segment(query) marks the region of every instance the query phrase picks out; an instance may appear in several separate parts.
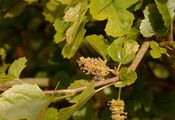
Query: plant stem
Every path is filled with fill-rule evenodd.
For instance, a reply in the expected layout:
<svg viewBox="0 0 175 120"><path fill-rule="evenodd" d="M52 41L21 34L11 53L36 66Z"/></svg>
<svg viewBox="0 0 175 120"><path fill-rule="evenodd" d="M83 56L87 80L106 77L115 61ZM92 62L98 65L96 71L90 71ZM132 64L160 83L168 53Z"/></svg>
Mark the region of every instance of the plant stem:
<svg viewBox="0 0 175 120"><path fill-rule="evenodd" d="M121 64L120 62L117 68L117 71L116 71L118 75L121 65Z"/></svg>
<svg viewBox="0 0 175 120"><path fill-rule="evenodd" d="M120 86L118 93L118 100L120 100L121 96L121 90L122 88Z"/></svg>
<svg viewBox="0 0 175 120"><path fill-rule="evenodd" d="M141 61L142 59L149 47L149 43L147 40L145 43L144 41L140 48L135 57L132 63L129 68L129 70L134 70L135 72L135 70ZM43 92L46 94L59 94L70 93L74 93L82 91L86 89L88 87L86 86L81 86L83 87L71 88L66 89L54 90L47 90ZM117 77L108 78L104 80L98 81L95 82L94 86L97 87L103 86L109 84L113 84L119 80L119 79L118 75ZM6 90L3 88L1 88L1 85L0 87L2 90Z"/></svg>
<svg viewBox="0 0 175 120"><path fill-rule="evenodd" d="M173 20L171 21L170 34L169 41L172 41L173 43Z"/></svg>
<svg viewBox="0 0 175 120"><path fill-rule="evenodd" d="M149 47L150 42L149 41L145 41L147 42L144 42L141 46L134 59L132 62L132 63L129 68L129 70L131 70L135 71L141 61L143 57L147 51Z"/></svg>

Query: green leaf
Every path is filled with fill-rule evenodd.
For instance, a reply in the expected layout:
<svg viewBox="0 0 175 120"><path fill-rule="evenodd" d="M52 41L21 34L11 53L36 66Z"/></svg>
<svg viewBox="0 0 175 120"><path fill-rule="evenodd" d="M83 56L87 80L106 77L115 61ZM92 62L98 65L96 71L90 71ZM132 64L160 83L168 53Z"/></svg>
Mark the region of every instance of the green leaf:
<svg viewBox="0 0 175 120"><path fill-rule="evenodd" d="M155 2L160 13L161 14L164 21L164 25L167 27L169 27L171 23L171 20L172 22L175 14L174 10L175 12L175 1L173 0L163 0L165 1L159 0L155 0Z"/></svg>
<svg viewBox="0 0 175 120"><path fill-rule="evenodd" d="M172 46L173 46L174 49L175 47L175 41Z"/></svg>
<svg viewBox="0 0 175 120"><path fill-rule="evenodd" d="M11 64L9 68L7 76L8 75L15 77L14 78L18 79L20 74L22 71L26 66L25 63L26 65L27 59L25 57L21 57L23 58L20 58L16 60Z"/></svg>
<svg viewBox="0 0 175 120"><path fill-rule="evenodd" d="M2 64L4 65L0 66L0 73L5 73L8 68L10 65L8 64Z"/></svg>
<svg viewBox="0 0 175 120"><path fill-rule="evenodd" d="M4 63L6 56L6 50L4 48L0 48L0 53L1 59Z"/></svg>
<svg viewBox="0 0 175 120"><path fill-rule="evenodd" d="M3 18L11 18L21 14L26 6L27 4L27 3L23 1L18 1L20 2L16 2L13 6L9 8L7 12L6 12L4 16L3 14Z"/></svg>
<svg viewBox="0 0 175 120"><path fill-rule="evenodd" d="M99 20L103 20L107 19L108 21L106 25L106 26L105 30L107 34L112 36L115 37L122 36L126 34L130 29L133 22L134 18L133 14L128 11L127 8L128 8L137 2L139 0L132 0L128 1L124 0L90 0L90 13L92 14L93 18Z"/></svg>
<svg viewBox="0 0 175 120"><path fill-rule="evenodd" d="M72 1L68 0L56 0L62 3L60 4L69 4L70 5Z"/></svg>
<svg viewBox="0 0 175 120"><path fill-rule="evenodd" d="M84 25L83 25L85 21L85 14L88 8L88 6L87 1L82 1L82 2L76 5L75 7L71 8L67 11L66 12L65 17L64 15L64 20L67 22L72 22L72 25L67 29L66 34L66 40L68 44L69 44L75 40L77 35L80 33L77 33L81 30L79 29L83 29ZM83 27L81 26L82 24L83 26Z"/></svg>
<svg viewBox="0 0 175 120"><path fill-rule="evenodd" d="M168 78L170 75L170 74L166 67L160 64L158 64L154 62L149 62L149 65L152 71L157 78L164 79Z"/></svg>
<svg viewBox="0 0 175 120"><path fill-rule="evenodd" d="M23 0L29 3L30 4L34 3L32 2L37 2L39 0Z"/></svg>
<svg viewBox="0 0 175 120"><path fill-rule="evenodd" d="M0 120L7 120L5 119L0 116Z"/></svg>
<svg viewBox="0 0 175 120"><path fill-rule="evenodd" d="M81 79L82 80L77 80L70 84L68 88L75 88L85 86L87 86L88 82L89 81L85 80ZM70 101L68 102L75 103L77 102L73 99L77 99L75 98L81 93L72 93L75 94L70 97L66 99Z"/></svg>
<svg viewBox="0 0 175 120"><path fill-rule="evenodd" d="M107 59L107 54L108 42L102 35L98 35L94 34L92 35L90 35L86 37L87 40L93 48L95 48L96 51L105 59Z"/></svg>
<svg viewBox="0 0 175 120"><path fill-rule="evenodd" d="M115 83L114 86L119 88L124 87L125 87L127 83L125 82L127 81L119 81Z"/></svg>
<svg viewBox="0 0 175 120"><path fill-rule="evenodd" d="M73 22L77 20L79 16L80 11L82 4L80 3L78 4L74 7L70 7L66 12L64 17L62 18L67 22Z"/></svg>
<svg viewBox="0 0 175 120"><path fill-rule="evenodd" d="M168 1L168 0L165 1L165 0L164 1L160 0L155 0L155 2L159 11L160 12L165 23L165 24L166 27L170 26L171 22L171 18L167 7L166 5L166 1Z"/></svg>
<svg viewBox="0 0 175 120"><path fill-rule="evenodd" d="M0 83L2 83L12 80L14 80L14 76L8 75L4 74L6 73L1 73L0 76Z"/></svg>
<svg viewBox="0 0 175 120"><path fill-rule="evenodd" d="M69 107L63 108L60 110L59 111L58 116L58 120L67 120L79 109L93 96L95 92L94 89L93 82L92 82L88 84L87 89L86 89L79 95L75 98L74 99L75 104Z"/></svg>
<svg viewBox="0 0 175 120"><path fill-rule="evenodd" d="M118 82L114 85L117 87L125 87L127 85L128 86L132 84L136 81L137 77L137 75L135 71L128 71L128 68L124 67L120 69L119 73L119 77L121 81L121 82L118 83Z"/></svg>
<svg viewBox="0 0 175 120"><path fill-rule="evenodd" d="M1 115L4 119L13 120L25 119L30 120L36 120L41 111L48 105L49 100L39 87L36 85L27 84L24 84L20 85L15 85L11 88L2 93L0 99L0 117Z"/></svg>
<svg viewBox="0 0 175 120"><path fill-rule="evenodd" d="M52 108L48 108L45 114L46 115L44 115L42 120L58 120L58 113L57 109L50 107Z"/></svg>
<svg viewBox="0 0 175 120"><path fill-rule="evenodd" d="M128 63L134 58L135 54L138 50L139 46L137 42L133 40L128 40L125 38L119 38L115 40L114 40L112 44L108 47L108 53L111 58L116 62L118 62L122 64L126 64Z"/></svg>
<svg viewBox="0 0 175 120"><path fill-rule="evenodd" d="M90 104L86 104L83 108L77 111L73 114L73 120L98 120L96 113L93 109L92 107L94 107Z"/></svg>
<svg viewBox="0 0 175 120"><path fill-rule="evenodd" d="M56 34L54 36L54 42L57 44L65 40L66 38L65 33L69 26L69 23L62 21L64 20L57 19L55 20L53 25L56 31Z"/></svg>
<svg viewBox="0 0 175 120"><path fill-rule="evenodd" d="M165 55L169 56L166 49L161 47L160 47L158 43L154 41L151 41L150 44L150 48L153 50L150 50L150 53L153 58L159 58L163 55L161 54L167 54Z"/></svg>
<svg viewBox="0 0 175 120"><path fill-rule="evenodd" d="M62 51L62 56L63 54L64 58L68 58L68 59L72 57L75 53L79 47L82 40L83 40L86 30L84 29L82 29L78 34L74 41L69 44L67 42Z"/></svg>
<svg viewBox="0 0 175 120"><path fill-rule="evenodd" d="M44 15L46 20L52 23L54 23L55 19L60 19L61 20L64 15L63 10L64 12L65 6L62 5L58 2L54 0L49 0L51 1L47 2L45 9L44 7L43 15Z"/></svg>
<svg viewBox="0 0 175 120"><path fill-rule="evenodd" d="M85 86L89 83L88 82L87 80L80 79L82 80L77 80L70 84L68 88L75 88L83 86Z"/></svg>
<svg viewBox="0 0 175 120"><path fill-rule="evenodd" d="M175 1L173 0L168 0L166 4L167 7L171 18L173 21L173 19L175 16L175 11L174 13L175 9Z"/></svg>
<svg viewBox="0 0 175 120"><path fill-rule="evenodd" d="M147 6L143 12L144 12L144 17L146 18L142 20L141 23L140 27L140 31L144 37L152 37L153 35L160 36L164 36L166 34L167 30L168 29L164 26L164 22L161 15L154 4L151 4Z"/></svg>

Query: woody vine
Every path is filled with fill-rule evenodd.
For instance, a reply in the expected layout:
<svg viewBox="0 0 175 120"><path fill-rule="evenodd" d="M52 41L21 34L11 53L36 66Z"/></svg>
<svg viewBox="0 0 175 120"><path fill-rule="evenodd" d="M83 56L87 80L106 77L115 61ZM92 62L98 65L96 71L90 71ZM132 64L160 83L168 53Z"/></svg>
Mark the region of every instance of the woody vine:
<svg viewBox="0 0 175 120"><path fill-rule="evenodd" d="M54 90L41 90L42 84L35 82L29 84L29 81L24 81L20 76L21 73L26 66L27 59L24 56L16 60L11 64L6 63L6 50L8 47L4 46L0 49L0 53L2 64L0 71L0 89L2 93L0 97L0 120L16 120L20 119L35 120L46 119L63 120L68 120L81 108L98 92L103 90L111 86L118 88L117 99L113 99L109 100L108 105L109 110L111 110L111 116L112 120L122 120L127 119L128 114L125 110L125 101L122 100L122 88L133 85L137 79L137 73L135 72L144 56L149 55L154 59L159 59L163 56L170 57L173 51L175 47L174 36L174 28L175 4L174 0L161 1L161 0L148 1L144 0L129 0L131 1L117 0L59 0L42 1L35 0L26 0L22 1L16 1L8 8L3 8L0 12L0 20L12 19L20 15L27 8L25 7L39 6L43 8L42 14L47 22L54 27L55 33L54 38L54 44L63 45L61 55L66 59L70 59L77 54L82 44L88 45L97 52L99 57L84 57L79 54L76 61L81 71L88 76L92 76L93 80L76 80L70 84L68 88L62 89L57 89L59 85L59 81ZM88 34L88 28L94 25L101 20L104 26L105 23L103 34ZM49 107L49 104L65 99L70 103L73 103L73 105L59 109ZM14 11L14 6L21 6L16 13ZM141 11L143 15L142 16L136 13ZM49 114L53 114L53 118L49 118ZM6 85L12 82L14 84ZM112 63L116 66L110 64Z"/></svg>

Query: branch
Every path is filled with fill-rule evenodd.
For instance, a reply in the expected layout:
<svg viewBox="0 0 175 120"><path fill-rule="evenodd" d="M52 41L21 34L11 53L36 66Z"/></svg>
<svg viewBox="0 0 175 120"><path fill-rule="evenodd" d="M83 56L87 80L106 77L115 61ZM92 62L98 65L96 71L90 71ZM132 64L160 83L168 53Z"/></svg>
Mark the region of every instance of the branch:
<svg viewBox="0 0 175 120"><path fill-rule="evenodd" d="M22 82L23 83L36 84L41 87L48 87L49 85L49 79L47 78L20 78L20 79ZM5 91L6 90L13 85L20 84L18 81L14 80L10 81L3 83L3 86L0 86L0 91Z"/></svg>
<svg viewBox="0 0 175 120"><path fill-rule="evenodd" d="M147 41L145 42L141 45L141 46L134 59L132 63L129 68L129 70L133 70L135 71L142 59L149 47L149 42ZM88 87L86 86L81 86L83 87L73 88L66 89L54 90L47 90L43 92L46 94L57 94L57 93L61 94L66 93L73 93L82 91L86 89ZM108 78L104 80L98 81L96 81L94 86L97 87L103 86L109 84L115 83L115 82L119 81L119 77L118 76L116 77ZM7 90L7 87L0 86L0 91L4 91ZM36 84L36 82L34 78L31 78L33 82L31 82ZM48 80L46 77L47 80L44 81L46 81L46 85ZM14 82L13 84L15 84ZM26 81L27 83L27 80Z"/></svg>
<svg viewBox="0 0 175 120"><path fill-rule="evenodd" d="M147 41L145 42L141 45L141 46L134 59L132 63L129 68L130 70L134 70L135 71L137 67L138 66L142 59L149 47L149 42ZM49 94L64 93L73 93L82 91L88 87L86 86L81 86L83 87L73 88L66 89L54 90L48 90L44 91L45 94ZM114 77L99 81L96 81L94 86L97 87L103 86L109 84L114 83L118 81L119 81L119 77L117 76L118 77Z"/></svg>
<svg viewBox="0 0 175 120"><path fill-rule="evenodd" d="M162 46L173 46L171 45L175 44L175 42L173 41L164 41L159 43L161 47Z"/></svg>

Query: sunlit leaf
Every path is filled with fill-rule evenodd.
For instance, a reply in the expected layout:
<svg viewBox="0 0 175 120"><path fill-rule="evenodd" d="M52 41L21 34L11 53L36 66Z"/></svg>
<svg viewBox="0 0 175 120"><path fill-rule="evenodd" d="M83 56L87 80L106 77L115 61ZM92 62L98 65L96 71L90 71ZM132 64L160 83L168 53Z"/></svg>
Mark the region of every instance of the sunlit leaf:
<svg viewBox="0 0 175 120"><path fill-rule="evenodd" d="M126 81L119 81L115 83L114 86L117 87L122 88L120 87L125 87L127 83Z"/></svg>
<svg viewBox="0 0 175 120"><path fill-rule="evenodd" d="M7 120L5 119L0 116L0 120Z"/></svg>
<svg viewBox="0 0 175 120"><path fill-rule="evenodd" d="M106 39L101 35L97 35L93 34L94 35L90 35L86 37L87 41L91 44L92 48L93 46L97 52L102 56L103 56L104 59L107 59L107 53L108 43Z"/></svg>
<svg viewBox="0 0 175 120"><path fill-rule="evenodd" d="M63 54L64 58L70 58L74 55L78 48L80 44L84 37L86 30L84 29L81 30L83 31L80 31L78 35L75 39L71 44L66 43L66 44L63 49L62 52L62 56Z"/></svg>
<svg viewBox="0 0 175 120"><path fill-rule="evenodd" d="M78 4L74 7L70 7L66 12L64 17L62 18L67 22L73 22L77 20L79 16L79 14L81 7L81 3Z"/></svg>
<svg viewBox="0 0 175 120"><path fill-rule="evenodd" d="M21 85L15 85L11 88L2 93L0 97L0 116L1 116L6 119L11 120L27 119L28 120L36 120L41 111L46 107L49 101L49 100L39 87L36 85L27 84L23 84Z"/></svg>
<svg viewBox="0 0 175 120"><path fill-rule="evenodd" d="M86 80L81 79L83 80L77 80L70 84L68 88L75 88L83 86L86 86L88 83L88 81Z"/></svg>
<svg viewBox="0 0 175 120"><path fill-rule="evenodd" d="M115 37L122 36L127 33L130 29L133 22L134 18L133 14L128 11L127 12L127 8L131 6L137 2L139 0L132 0L128 1L124 0L91 0L90 3L90 13L92 14L93 18L99 20L103 20L107 19L108 21L106 25L106 26L105 30L107 34L112 36Z"/></svg>
<svg viewBox="0 0 175 120"><path fill-rule="evenodd" d="M113 59L113 60L122 64L126 64L128 63L134 58L135 54L137 51L139 47L138 43L136 41L132 40L128 40L125 38L119 38L115 40L114 40L112 44L109 46L108 51L109 56Z"/></svg>
<svg viewBox="0 0 175 120"><path fill-rule="evenodd" d="M168 0L166 4L167 7L172 20L173 20L173 19L175 15L175 1L173 0Z"/></svg>
<svg viewBox="0 0 175 120"><path fill-rule="evenodd" d="M123 40L125 39L119 38L115 40L114 40L112 44L109 46L108 51L109 56L115 61L117 62L121 62L122 57L121 59L122 53L122 47L125 41Z"/></svg>
<svg viewBox="0 0 175 120"><path fill-rule="evenodd" d="M0 82L2 83L12 80L14 80L14 76L8 75L4 74L6 73L1 73L0 76Z"/></svg>
<svg viewBox="0 0 175 120"><path fill-rule="evenodd" d="M74 99L75 104L69 107L63 108L59 110L58 116L58 120L67 120L79 109L93 96L95 92L94 90L93 83L90 83L87 87L87 89L85 90L79 95Z"/></svg>
<svg viewBox="0 0 175 120"><path fill-rule="evenodd" d="M52 108L52 106L50 109L49 107L44 115L42 120L58 120L58 112L56 108Z"/></svg>
<svg viewBox="0 0 175 120"><path fill-rule="evenodd" d="M165 23L165 26L168 27L170 25L171 21L171 19L168 9L166 5L166 1L159 0L155 0L155 2L159 11L160 12ZM167 0L167 1L168 1L169 0Z"/></svg>
<svg viewBox="0 0 175 120"><path fill-rule="evenodd" d="M56 0L62 3L63 4L69 4L73 1L67 0Z"/></svg>
<svg viewBox="0 0 175 120"><path fill-rule="evenodd" d="M67 30L65 34L66 34L66 40L68 44L72 44L70 43L73 42L76 38L76 36L80 33L77 33L81 30L79 29L83 29L81 25L84 23L85 18L85 14L87 10L88 6L87 1L83 1L77 5L73 8L71 8L67 11L66 12L65 17L64 15L64 20L67 22L72 22L72 23L68 29Z"/></svg>
<svg viewBox="0 0 175 120"><path fill-rule="evenodd" d="M150 37L154 35L159 36L164 36L166 34L167 30L168 29L164 26L164 22L161 15L154 4L151 4L147 6L143 12L144 12L144 17L146 18L142 20L141 23L140 27L140 31L144 37Z"/></svg>
<svg viewBox="0 0 175 120"><path fill-rule="evenodd" d="M21 57L23 58L20 58L14 61L10 66L8 71L8 75L13 76L15 78L19 78L19 76L22 71L26 66L25 63L26 65L27 59L25 57Z"/></svg>
<svg viewBox="0 0 175 120"><path fill-rule="evenodd" d="M158 43L154 41L151 41L150 44L150 49L151 47L150 53L153 58L159 58L163 55L161 54L167 54L165 55L169 56L166 49L162 47L160 47Z"/></svg>
<svg viewBox="0 0 175 120"><path fill-rule="evenodd" d="M128 71L128 68L124 67L120 69L119 73L119 77L121 81L122 82L118 82L114 85L117 87L123 87L127 85L128 86L132 84L136 81L137 77L137 75L135 71Z"/></svg>
<svg viewBox="0 0 175 120"><path fill-rule="evenodd" d="M160 12L165 23L165 26L168 27L170 26L171 22L172 21L175 14L174 10L175 12L175 1L173 0L163 0L165 1L159 0L155 0L155 2L159 11Z"/></svg>

